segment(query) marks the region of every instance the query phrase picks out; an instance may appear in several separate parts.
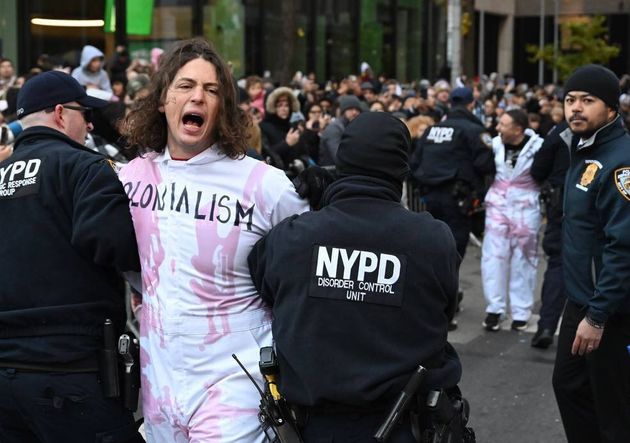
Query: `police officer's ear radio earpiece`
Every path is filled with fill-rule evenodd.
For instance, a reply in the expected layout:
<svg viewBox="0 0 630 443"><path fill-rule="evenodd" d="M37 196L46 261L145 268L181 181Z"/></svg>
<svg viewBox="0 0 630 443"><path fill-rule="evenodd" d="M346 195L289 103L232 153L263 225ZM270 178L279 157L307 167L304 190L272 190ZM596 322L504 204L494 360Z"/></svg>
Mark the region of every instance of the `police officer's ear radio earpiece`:
<svg viewBox="0 0 630 443"><path fill-rule="evenodd" d="M234 353L232 356L253 384L260 395L261 399L259 411L259 419L262 424L268 442L273 443L303 443L296 426L295 419L292 415L286 402L278 390L276 382L276 378L278 374L278 365L275 353L272 347L263 347L260 351L260 358L259 365L260 371L265 379L265 390L263 391L251 375L239 360ZM270 428L274 435L269 435L268 431Z"/></svg>

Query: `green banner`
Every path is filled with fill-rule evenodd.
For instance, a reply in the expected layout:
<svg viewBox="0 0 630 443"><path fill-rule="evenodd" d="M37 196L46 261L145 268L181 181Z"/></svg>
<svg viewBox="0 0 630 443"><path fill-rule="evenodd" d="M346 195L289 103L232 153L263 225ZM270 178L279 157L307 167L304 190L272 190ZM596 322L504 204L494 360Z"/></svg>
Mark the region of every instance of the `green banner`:
<svg viewBox="0 0 630 443"><path fill-rule="evenodd" d="M126 15L127 19L126 28L127 35L140 35L147 36L151 35L152 29L152 23L154 7L154 0L129 0L125 2L126 4ZM116 28L115 0L106 0L105 5L104 19L105 23L104 28L105 32L111 33L115 32Z"/></svg>
<svg viewBox="0 0 630 443"><path fill-rule="evenodd" d="M105 4L104 19L104 32L109 33L115 32L116 26L115 13L115 9L114 0L106 0Z"/></svg>

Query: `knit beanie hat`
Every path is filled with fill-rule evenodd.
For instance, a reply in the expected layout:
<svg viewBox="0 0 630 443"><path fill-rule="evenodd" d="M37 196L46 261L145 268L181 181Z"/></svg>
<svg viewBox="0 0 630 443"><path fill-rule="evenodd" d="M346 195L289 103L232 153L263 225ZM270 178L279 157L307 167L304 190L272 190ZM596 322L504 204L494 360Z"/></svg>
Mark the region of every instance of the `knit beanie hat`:
<svg viewBox="0 0 630 443"><path fill-rule="evenodd" d="M411 144L410 134L407 126L398 119L387 113L379 112L367 112L361 114L349 124L343 134L335 161L338 173L341 177L355 175L361 175L380 178L392 182L399 187L408 174L409 170L408 161L408 154Z"/></svg>
<svg viewBox="0 0 630 443"><path fill-rule="evenodd" d="M344 95L340 96L338 100L340 112L343 114L348 109L354 108L360 111L362 110L361 103L357 97L353 95Z"/></svg>
<svg viewBox="0 0 630 443"><path fill-rule="evenodd" d="M575 91L583 91L599 98L610 108L617 109L621 93L619 79L612 71L600 65L591 64L580 67L575 70L567 80L564 86L564 90L565 96L568 92Z"/></svg>

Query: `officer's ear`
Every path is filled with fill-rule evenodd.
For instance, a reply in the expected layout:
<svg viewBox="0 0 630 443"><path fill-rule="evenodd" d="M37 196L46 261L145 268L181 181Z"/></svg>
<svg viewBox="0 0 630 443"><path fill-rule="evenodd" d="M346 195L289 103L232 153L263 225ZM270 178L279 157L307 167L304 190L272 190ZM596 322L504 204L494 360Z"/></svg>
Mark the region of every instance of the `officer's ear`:
<svg viewBox="0 0 630 443"><path fill-rule="evenodd" d="M66 120L65 116L63 112L64 108L62 104L57 104L53 109L52 113L53 115L53 120L56 126L61 129L65 129L66 125Z"/></svg>
<svg viewBox="0 0 630 443"><path fill-rule="evenodd" d="M608 119L606 120L610 121L617 115L618 111L616 108L614 108L608 107Z"/></svg>

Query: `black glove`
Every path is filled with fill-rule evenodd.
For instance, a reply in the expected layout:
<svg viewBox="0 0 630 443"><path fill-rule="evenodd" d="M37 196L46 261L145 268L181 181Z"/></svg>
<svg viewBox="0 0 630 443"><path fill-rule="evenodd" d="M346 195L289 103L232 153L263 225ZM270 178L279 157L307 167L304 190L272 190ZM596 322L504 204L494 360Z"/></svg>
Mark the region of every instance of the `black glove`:
<svg viewBox="0 0 630 443"><path fill-rule="evenodd" d="M310 205L313 210L321 209L322 197L326 189L335 179L332 173L325 169L319 166L312 166L302 171L293 181L296 190L301 198L305 198L309 200Z"/></svg>

